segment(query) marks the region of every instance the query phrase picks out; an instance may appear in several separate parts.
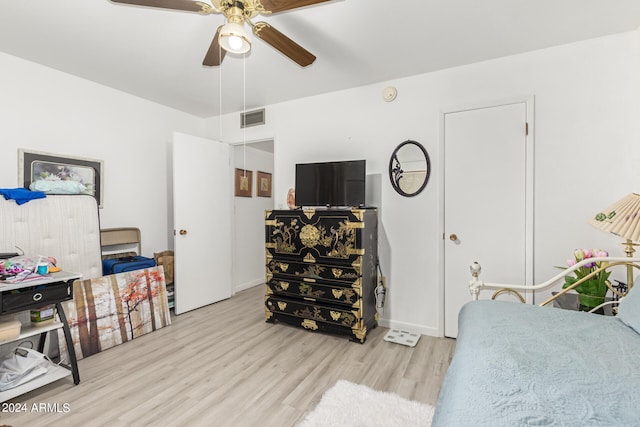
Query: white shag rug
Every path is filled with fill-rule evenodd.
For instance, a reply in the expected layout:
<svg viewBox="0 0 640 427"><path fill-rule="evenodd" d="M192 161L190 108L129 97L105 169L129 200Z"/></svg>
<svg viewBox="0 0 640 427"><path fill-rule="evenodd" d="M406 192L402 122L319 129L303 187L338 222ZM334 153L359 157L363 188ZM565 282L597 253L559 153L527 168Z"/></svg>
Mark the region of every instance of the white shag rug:
<svg viewBox="0 0 640 427"><path fill-rule="evenodd" d="M415 401L411 401L393 393L377 391L365 386L352 383L345 380L339 380L335 385L324 393L318 405L299 423L296 427L397 427L430 426L435 407Z"/></svg>

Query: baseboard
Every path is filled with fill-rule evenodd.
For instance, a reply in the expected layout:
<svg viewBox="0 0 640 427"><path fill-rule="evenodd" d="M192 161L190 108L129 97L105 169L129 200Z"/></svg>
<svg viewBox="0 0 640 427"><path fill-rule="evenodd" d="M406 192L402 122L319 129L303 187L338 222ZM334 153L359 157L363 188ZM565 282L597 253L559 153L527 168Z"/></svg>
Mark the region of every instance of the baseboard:
<svg viewBox="0 0 640 427"><path fill-rule="evenodd" d="M409 332L416 333L423 335L435 337L439 337L438 329L409 323L401 322L382 318L378 320L379 327L380 326L391 329L396 329Z"/></svg>
<svg viewBox="0 0 640 427"><path fill-rule="evenodd" d="M265 283L264 278L260 278L262 279L257 279L252 281L240 284L235 285L234 290L233 289L234 294L241 291L257 286Z"/></svg>

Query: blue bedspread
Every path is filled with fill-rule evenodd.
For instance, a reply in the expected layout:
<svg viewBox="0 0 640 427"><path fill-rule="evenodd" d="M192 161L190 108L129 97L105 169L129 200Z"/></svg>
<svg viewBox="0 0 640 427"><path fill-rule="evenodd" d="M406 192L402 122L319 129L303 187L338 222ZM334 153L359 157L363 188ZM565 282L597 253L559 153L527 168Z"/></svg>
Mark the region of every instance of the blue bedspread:
<svg viewBox="0 0 640 427"><path fill-rule="evenodd" d="M640 426L640 335L614 317L500 301L475 301L464 305L459 316L459 331L454 356L443 383L433 421L433 426L586 426L591 425L614 426Z"/></svg>

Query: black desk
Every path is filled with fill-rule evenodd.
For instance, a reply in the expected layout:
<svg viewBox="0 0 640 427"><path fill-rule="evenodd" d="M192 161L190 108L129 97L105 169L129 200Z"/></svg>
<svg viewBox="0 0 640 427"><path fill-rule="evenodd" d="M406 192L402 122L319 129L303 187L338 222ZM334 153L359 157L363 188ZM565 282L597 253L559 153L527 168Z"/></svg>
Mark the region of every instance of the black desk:
<svg viewBox="0 0 640 427"><path fill-rule="evenodd" d="M61 303L65 301L73 299L73 282L83 276L81 274L61 271L37 279L14 283L0 282L0 315L12 314L38 308L47 305L55 305L60 321L41 326L26 326L21 329L21 333L19 337L11 340L5 341L0 344L17 341L32 336L40 335L39 346L38 350L43 353L46 334L59 328L63 329L69 357L69 365L64 367L57 367L45 375L15 388L0 393L0 401L5 401L39 387L67 376L70 371L73 376L73 382L77 385L80 381L76 355L67 319Z"/></svg>

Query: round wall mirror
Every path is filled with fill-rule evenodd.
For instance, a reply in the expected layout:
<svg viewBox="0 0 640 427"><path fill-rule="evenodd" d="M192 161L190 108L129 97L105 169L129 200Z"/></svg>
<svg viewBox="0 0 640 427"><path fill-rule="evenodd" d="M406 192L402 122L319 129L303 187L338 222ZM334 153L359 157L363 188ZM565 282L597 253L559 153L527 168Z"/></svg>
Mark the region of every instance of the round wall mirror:
<svg viewBox="0 0 640 427"><path fill-rule="evenodd" d="M389 174L392 186L398 193L404 196L411 197L420 193L425 187L429 179L431 166L429 157L427 151L419 142L408 140L398 145L392 154L389 165Z"/></svg>

